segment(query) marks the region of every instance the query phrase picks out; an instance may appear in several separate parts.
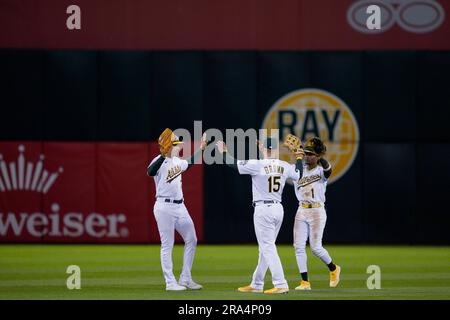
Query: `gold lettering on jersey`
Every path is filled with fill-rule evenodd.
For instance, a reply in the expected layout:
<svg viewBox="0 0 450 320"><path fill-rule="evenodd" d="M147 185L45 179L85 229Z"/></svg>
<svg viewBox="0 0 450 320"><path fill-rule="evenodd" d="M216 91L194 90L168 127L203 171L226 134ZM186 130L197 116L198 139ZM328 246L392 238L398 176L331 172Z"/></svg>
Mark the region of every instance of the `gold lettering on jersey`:
<svg viewBox="0 0 450 320"><path fill-rule="evenodd" d="M268 174L274 173L283 174L284 172L284 168L283 166L273 165L267 165L269 166L265 166L264 169L267 175Z"/></svg>
<svg viewBox="0 0 450 320"><path fill-rule="evenodd" d="M304 187L309 184L313 183L320 180L321 179L321 175L319 174L315 174L317 175L306 176L302 178L298 181L298 187Z"/></svg>
<svg viewBox="0 0 450 320"><path fill-rule="evenodd" d="M173 167L169 169L168 168L168 173L166 178L166 182L170 183L173 180L177 177L182 173L182 169L181 166L178 165Z"/></svg>

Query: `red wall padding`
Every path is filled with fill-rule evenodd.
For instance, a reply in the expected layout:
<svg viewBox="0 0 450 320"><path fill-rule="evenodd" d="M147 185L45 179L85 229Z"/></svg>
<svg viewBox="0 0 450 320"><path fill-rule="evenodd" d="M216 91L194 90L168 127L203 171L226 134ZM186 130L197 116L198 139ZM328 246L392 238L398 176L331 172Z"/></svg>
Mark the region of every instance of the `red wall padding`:
<svg viewBox="0 0 450 320"><path fill-rule="evenodd" d="M347 13L356 0L227 0L220 1L202 0L187 1L183 0L76 0L28 0L24 1L10 0L0 0L0 47L20 48L75 49L164 49L176 50L197 49L218 50L222 49L259 50L346 50L381 49L450 49L450 2L446 0L435 0L443 9L446 18L438 28L429 33L411 33L396 24L384 33L373 35L361 33L352 28L347 19ZM66 12L67 6L77 4L81 10L81 30L69 30L66 26L66 20L69 16ZM413 10L423 10L423 0L412 1L416 6ZM391 9L391 14L400 14L399 10ZM376 0L374 4L381 4L382 0Z"/></svg>
<svg viewBox="0 0 450 320"><path fill-rule="evenodd" d="M155 190L153 178L146 176L146 166L158 153L157 143L106 143L40 142L0 142L0 238L0 242L88 242L111 243L147 243L160 241L153 212ZM203 165L194 165L183 176L183 188L186 205L194 221L199 241L203 241ZM42 169L36 180L35 189L39 187L45 169L48 173L47 178L41 183L41 191L31 189L40 155L44 156ZM62 167L62 172L45 194L44 188L52 173L58 172ZM28 162L33 164L33 170L27 185ZM25 147L24 152L19 152L19 146ZM21 161L23 170L19 169Z"/></svg>

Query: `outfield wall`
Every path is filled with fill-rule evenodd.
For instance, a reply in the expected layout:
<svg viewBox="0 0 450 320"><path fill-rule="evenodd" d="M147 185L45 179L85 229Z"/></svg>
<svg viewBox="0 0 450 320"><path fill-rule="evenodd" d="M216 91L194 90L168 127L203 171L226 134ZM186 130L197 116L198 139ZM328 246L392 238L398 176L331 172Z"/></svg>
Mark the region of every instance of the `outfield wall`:
<svg viewBox="0 0 450 320"><path fill-rule="evenodd" d="M146 165L157 154L156 139L164 127L193 129L194 120L202 121L203 128L234 129L280 128L281 138L290 132L305 138L318 134L327 142L328 157L334 168L327 191L328 222L324 241L336 243L450 243L449 218L444 200L450 194L448 162L450 151L450 104L448 95L450 67L450 2L442 0L385 1L381 0L189 0L79 0L75 3L67 0L0 0L0 242L85 242L142 243L157 242L159 238L152 212L154 189L152 180L145 175ZM238 175L225 166L196 165L183 178L186 202L195 222L199 241L206 243L255 242L252 215L250 178ZM285 219L279 237L280 242L292 243L293 221L297 204L292 186L287 186L284 193ZM367 30L368 4L381 7L380 30Z"/></svg>
<svg viewBox="0 0 450 320"><path fill-rule="evenodd" d="M0 211L3 215L1 242L21 241L94 242L155 242L159 239L152 215L153 183L145 174L146 164L158 153L154 142L165 127L193 129L194 120L203 120L203 128L260 128L269 110L283 96L298 89L317 88L340 98L353 113L359 132L358 140L341 143L358 144L356 155L348 170L327 188L328 221L325 242L376 243L449 243L448 216L443 200L449 195L447 161L450 150L448 79L450 72L450 53L446 51L327 51L266 51L128 51L61 51L4 49L0 53L0 71L1 105L0 148L7 170L13 162L18 176L20 145L24 146L25 165L30 160L36 167L41 153L45 156L44 167L49 175L65 167L46 194L20 189L17 175L17 190L8 191L2 174L5 191L0 192ZM252 223L251 185L249 177L242 177L225 166L197 166L182 179L188 205L196 220L199 240L208 243L253 242L255 238ZM82 237L64 237L63 217L56 223L52 210L53 203L58 203L63 213L81 213L83 218L72 218L85 225L85 216L96 212L106 218L92 218L94 236L84 229ZM287 185L284 196L285 220L278 239L290 243L296 204L293 188ZM123 213L128 217L126 222L116 226L128 230L118 237L107 237L111 221L107 215ZM302 123L299 116L296 134L314 133L314 118L310 124ZM24 231L15 236L11 220L7 229L5 219L9 213L14 213L17 227ZM20 213L44 213L48 218L37 217L21 220ZM323 133L323 119L317 116L319 134ZM29 224L38 236L33 236L27 229ZM73 225L69 232L79 232L79 227ZM330 139L329 131L323 138Z"/></svg>

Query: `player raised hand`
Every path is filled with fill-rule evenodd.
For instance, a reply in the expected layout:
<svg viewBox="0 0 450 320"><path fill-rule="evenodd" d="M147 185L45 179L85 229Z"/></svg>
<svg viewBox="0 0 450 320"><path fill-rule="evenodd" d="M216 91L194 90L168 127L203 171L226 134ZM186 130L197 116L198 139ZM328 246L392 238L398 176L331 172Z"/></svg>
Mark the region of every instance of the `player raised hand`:
<svg viewBox="0 0 450 320"><path fill-rule="evenodd" d="M203 133L200 145L201 150L205 150L206 146L208 145L208 141L207 138L206 133Z"/></svg>
<svg viewBox="0 0 450 320"><path fill-rule="evenodd" d="M293 151L293 153L296 159L303 159L305 155L304 149L301 147L297 149L298 150Z"/></svg>
<svg viewBox="0 0 450 320"><path fill-rule="evenodd" d="M304 151L303 146L300 139L294 135L290 134L289 133L286 137L284 143L283 141L283 146L287 147L294 155L297 159L303 159L304 155L305 155Z"/></svg>
<svg viewBox="0 0 450 320"><path fill-rule="evenodd" d="M227 148L226 144L222 141L218 141L216 144L217 147L219 152L222 154L225 152L227 152Z"/></svg>
<svg viewBox="0 0 450 320"><path fill-rule="evenodd" d="M257 140L256 139L256 143L261 153L263 153L264 147L264 145L261 141Z"/></svg>

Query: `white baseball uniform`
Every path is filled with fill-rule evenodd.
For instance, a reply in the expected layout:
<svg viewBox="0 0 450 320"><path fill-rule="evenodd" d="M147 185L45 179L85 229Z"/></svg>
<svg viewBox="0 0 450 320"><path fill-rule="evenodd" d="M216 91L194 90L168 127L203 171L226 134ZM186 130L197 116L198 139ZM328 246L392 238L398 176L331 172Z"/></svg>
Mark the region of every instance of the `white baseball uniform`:
<svg viewBox="0 0 450 320"><path fill-rule="evenodd" d="M188 161L175 157L170 158L166 158L159 168L154 178L156 189L156 201L154 207L154 214L157 224L161 241L161 263L163 272L167 286L178 284L173 273L172 252L174 241L174 229L180 234L185 242L182 271L180 277L180 282L192 282L191 271L197 243L195 228L192 220L183 201L182 180L182 174L188 167ZM150 163L149 167L158 160L161 156L159 155Z"/></svg>
<svg viewBox="0 0 450 320"><path fill-rule="evenodd" d="M264 285L264 279L268 267L271 271L274 287L279 288L289 288L284 275L282 264L278 255L275 243L283 220L284 212L281 202L282 194L287 177L296 181L299 179L299 173L293 165L278 159L265 159L258 160L238 161L237 166L240 174L249 174L252 178L252 188L254 208L254 226L259 248L259 255L258 264L254 272L251 285L253 288L262 290Z"/></svg>
<svg viewBox="0 0 450 320"><path fill-rule="evenodd" d="M305 248L308 237L310 245L311 251L327 265L332 261L331 257L322 245L322 239L327 217L325 209L325 195L327 183L327 179L324 174L323 166L319 165L309 171L306 165L303 168L303 173L302 177L295 185L295 191L299 204L298 210L296 214L294 226L294 244L297 262L300 273L307 272L307 258ZM332 169L330 165L327 171Z"/></svg>

